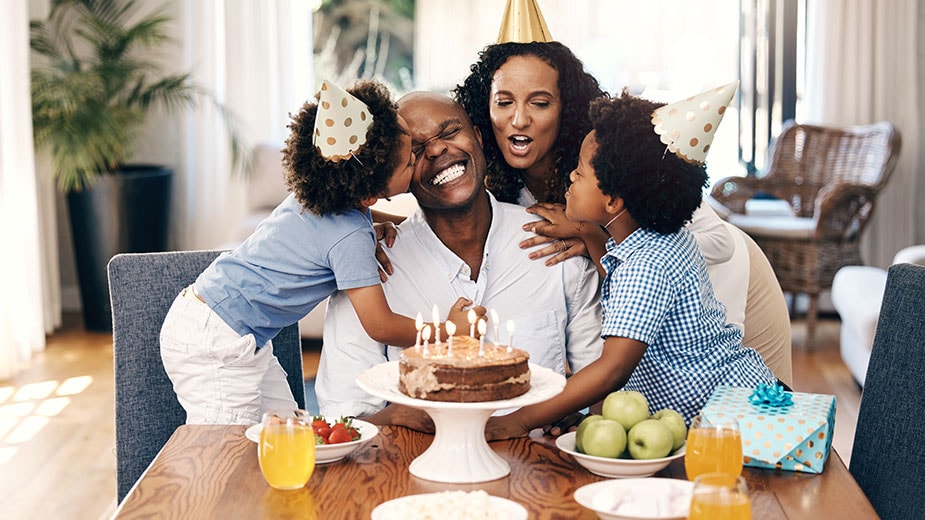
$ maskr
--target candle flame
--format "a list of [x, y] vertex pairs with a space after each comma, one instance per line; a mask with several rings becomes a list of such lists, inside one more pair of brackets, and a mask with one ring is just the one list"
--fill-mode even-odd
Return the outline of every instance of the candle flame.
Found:
[[421, 331], [423, 327], [423, 318], [421, 313], [419, 312], [416, 317], [415, 322], [415, 324], [416, 330]]
[[476, 313], [474, 309], [470, 309], [467, 316], [468, 320], [469, 325], [475, 324], [477, 317]]
[[454, 335], [456, 331], [456, 327], [455, 323], [451, 321], [446, 321], [445, 326], [448, 336], [452, 336]]
[[485, 320], [479, 320], [477, 325], [477, 329], [480, 335], [484, 335], [486, 331], [487, 327], [486, 322]]
[[429, 341], [432, 332], [430, 324], [423, 327], [422, 336], [422, 338], [425, 344]]
[[491, 309], [490, 312], [492, 322], [496, 324], [499, 323], [499, 316], [495, 309]]
[[506, 327], [509, 334], [514, 332], [515, 325], [513, 320], [508, 320], [506, 324]]

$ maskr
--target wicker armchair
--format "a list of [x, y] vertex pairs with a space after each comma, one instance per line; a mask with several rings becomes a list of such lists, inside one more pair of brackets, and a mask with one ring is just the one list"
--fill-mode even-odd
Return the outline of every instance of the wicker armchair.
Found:
[[[835, 272], [844, 265], [861, 265], [859, 239], [873, 212], [877, 195], [889, 178], [897, 161], [901, 142], [900, 135], [892, 124], [883, 122], [867, 125], [837, 128], [808, 125], [789, 122], [772, 144], [767, 172], [763, 177], [729, 177], [719, 180], [712, 188], [711, 196], [725, 208], [727, 219], [753, 237], [767, 256], [784, 292], [808, 294], [809, 298], [807, 317], [807, 344], [812, 345], [820, 291], [830, 289]], [[786, 216], [755, 215], [746, 207], [762, 201], [756, 199], [779, 199], [790, 214]]]

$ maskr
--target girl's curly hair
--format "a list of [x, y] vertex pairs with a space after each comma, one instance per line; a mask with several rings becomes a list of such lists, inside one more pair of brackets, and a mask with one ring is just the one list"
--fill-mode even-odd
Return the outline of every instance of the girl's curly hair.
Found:
[[[512, 56], [535, 56], [552, 66], [558, 73], [558, 84], [562, 105], [559, 134], [554, 144], [554, 157], [555, 171], [549, 172], [546, 183], [548, 198], [537, 202], [564, 202], [564, 194], [569, 183], [568, 176], [577, 165], [581, 140], [591, 130], [587, 112], [591, 100], [606, 95], [595, 78], [585, 71], [582, 63], [569, 48], [558, 42], [533, 42], [529, 43], [505, 43], [489, 45], [480, 52], [478, 61], [470, 67], [470, 75], [453, 89], [454, 98], [461, 104], [483, 136], [494, 136], [490, 116], [490, 96], [492, 80], [496, 71]], [[498, 200], [516, 203], [521, 189], [524, 185], [521, 170], [510, 167], [505, 161], [495, 138], [484, 139], [483, 147], [486, 163], [485, 185]]]
[[623, 198], [627, 211], [642, 228], [660, 233], [675, 233], [688, 221], [702, 200], [702, 192], [708, 178], [705, 166], [689, 163], [667, 150], [654, 130], [651, 121], [652, 112], [663, 104], [632, 96], [625, 89], [619, 98], [602, 98], [592, 102], [589, 113], [598, 146], [596, 154], [591, 161], [601, 190], [604, 194]]
[[337, 162], [332, 162], [323, 158], [313, 143], [314, 124], [317, 111], [317, 102], [306, 102], [288, 126], [291, 131], [283, 151], [283, 162], [286, 184], [304, 208], [319, 215], [341, 212], [358, 206], [364, 198], [382, 196], [386, 190], [388, 182], [403, 159], [397, 155], [401, 145], [401, 136], [408, 133], [399, 124], [397, 116], [397, 106], [386, 87], [377, 81], [362, 80], [345, 90], [365, 103], [369, 109], [373, 122], [367, 132], [367, 142], [355, 153], [355, 157]]

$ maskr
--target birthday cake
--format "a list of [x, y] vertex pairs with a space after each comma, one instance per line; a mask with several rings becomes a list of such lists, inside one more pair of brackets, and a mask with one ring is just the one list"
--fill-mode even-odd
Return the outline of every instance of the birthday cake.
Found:
[[399, 362], [399, 390], [410, 397], [441, 402], [479, 402], [511, 399], [527, 392], [530, 386], [529, 354], [525, 351], [485, 342], [480, 348], [479, 341], [469, 336], [453, 336], [452, 341], [452, 353], [447, 342], [434, 345], [408, 347], [402, 351]]

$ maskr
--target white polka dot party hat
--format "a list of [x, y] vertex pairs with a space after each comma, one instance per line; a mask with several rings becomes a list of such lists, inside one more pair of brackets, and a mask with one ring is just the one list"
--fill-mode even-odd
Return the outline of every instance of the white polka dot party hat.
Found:
[[512, 42], [516, 43], [547, 42], [553, 41], [548, 28], [536, 0], [508, 0], [499, 33], [497, 43], [505, 43]]
[[373, 120], [367, 105], [335, 84], [325, 80], [322, 84], [319, 97], [319, 103], [314, 126], [313, 143], [325, 159], [334, 162], [351, 158], [367, 141], [367, 132]]
[[715, 134], [716, 129], [725, 114], [726, 109], [733, 97], [738, 86], [738, 80], [728, 84], [708, 90], [684, 100], [663, 106], [653, 111], [651, 120], [655, 131], [660, 137], [661, 142], [667, 145], [668, 150], [690, 163], [703, 164]]

